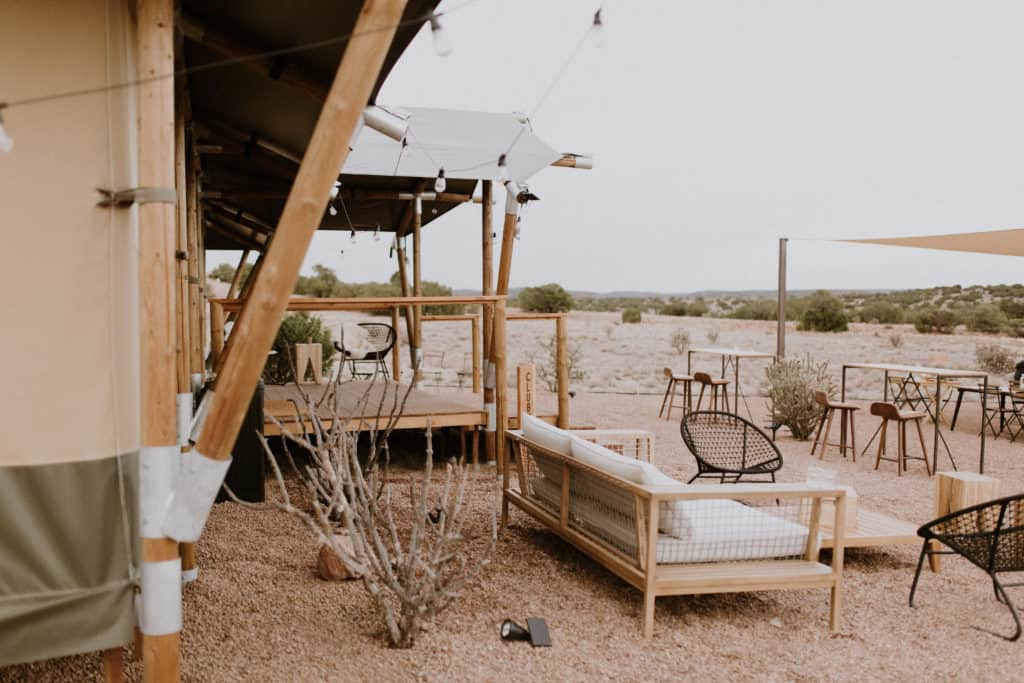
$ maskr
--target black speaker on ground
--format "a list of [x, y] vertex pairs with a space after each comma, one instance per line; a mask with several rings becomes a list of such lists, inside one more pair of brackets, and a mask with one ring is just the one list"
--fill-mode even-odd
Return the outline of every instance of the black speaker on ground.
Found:
[[[225, 482], [239, 499], [248, 502], [263, 502], [265, 498], [265, 454], [258, 435], [263, 433], [264, 419], [264, 384], [262, 378], [258, 383], [251, 400], [242, 425], [232, 451], [232, 461], [225, 478]], [[217, 495], [217, 502], [230, 500], [223, 488]]]

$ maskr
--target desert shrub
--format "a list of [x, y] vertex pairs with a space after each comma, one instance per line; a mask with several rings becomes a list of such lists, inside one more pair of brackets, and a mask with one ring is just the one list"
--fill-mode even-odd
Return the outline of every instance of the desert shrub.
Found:
[[981, 344], [976, 347], [975, 355], [978, 366], [985, 371], [994, 375], [1006, 375], [1013, 371], [1015, 366], [1015, 361], [1009, 351], [997, 344]]
[[817, 425], [823, 411], [814, 399], [814, 391], [823, 391], [830, 395], [834, 394], [835, 388], [829, 373], [827, 361], [816, 365], [809, 356], [803, 360], [788, 358], [781, 359], [766, 369], [766, 390], [774, 405], [774, 414], [773, 421], [788, 428], [797, 440], [807, 440]]
[[999, 307], [989, 304], [983, 304], [973, 307], [966, 317], [966, 324], [971, 331], [986, 333], [995, 333], [1000, 332], [1005, 328], [1008, 323], [1008, 317]]
[[710, 310], [710, 308], [706, 301], [702, 298], [698, 298], [688, 304], [688, 315], [692, 317], [702, 317], [708, 314]]
[[564, 288], [554, 282], [540, 286], [524, 288], [518, 295], [518, 305], [522, 310], [530, 312], [555, 313], [568, 311], [573, 308], [573, 298]]
[[1000, 309], [1008, 318], [1015, 319], [1024, 318], [1024, 301], [1016, 299], [1003, 299], [999, 301], [998, 305]]
[[916, 315], [913, 322], [916, 332], [925, 333], [952, 334], [958, 322], [958, 317], [955, 312], [948, 310], [931, 307], [927, 307], [920, 310]]
[[1009, 320], [1006, 329], [1006, 333], [1013, 337], [1024, 338], [1024, 318], [1017, 318]]
[[809, 297], [806, 309], [801, 317], [801, 329], [806, 330], [827, 332], [844, 331], [848, 329], [847, 319], [843, 309], [843, 303], [838, 297], [824, 290], [819, 290]]
[[[209, 277], [222, 282], [229, 283], [233, 280], [236, 269], [228, 263], [224, 263], [217, 266], [208, 273]], [[239, 288], [244, 287], [253, 269], [253, 264], [249, 263], [245, 263], [242, 267], [242, 277], [239, 284]]]
[[640, 323], [642, 320], [642, 313], [639, 308], [631, 307], [623, 310], [621, 314], [621, 319], [622, 323]]
[[903, 310], [895, 304], [883, 301], [871, 301], [865, 303], [857, 312], [857, 318], [862, 322], [870, 323], [873, 322], [884, 324], [895, 324], [903, 322]]
[[715, 344], [719, 341], [720, 335], [718, 328], [711, 328], [706, 334], [706, 338], [709, 343]]
[[320, 319], [305, 312], [290, 313], [283, 318], [274, 342], [274, 348], [278, 353], [269, 356], [263, 370], [263, 379], [268, 384], [284, 384], [293, 381], [294, 344], [310, 341], [321, 344], [323, 369], [324, 376], [328, 374], [334, 358], [334, 351], [330, 332]]
[[660, 309], [659, 313], [663, 315], [674, 316], [685, 316], [689, 315], [689, 306], [686, 302], [680, 301], [673, 301], [666, 304]]
[[[539, 349], [529, 356], [536, 368], [537, 378], [549, 392], [557, 391], [557, 343], [556, 336], [552, 335], [549, 339], [540, 342]], [[581, 343], [569, 341], [567, 345], [568, 377], [570, 381], [583, 381], [586, 377], [586, 372], [583, 366], [583, 351]]]
[[737, 319], [752, 320], [777, 320], [777, 302], [767, 299], [756, 299], [749, 301], [745, 301], [740, 304], [730, 312], [729, 317]]
[[347, 295], [342, 290], [342, 283], [336, 274], [332, 269], [321, 264], [315, 264], [313, 268], [314, 274], [310, 276], [300, 276], [296, 283], [294, 293], [319, 298], [339, 297]]
[[899, 349], [903, 346], [904, 342], [903, 336], [898, 333], [891, 333], [889, 336], [889, 341], [892, 347]]
[[683, 329], [680, 329], [673, 333], [670, 341], [672, 348], [680, 355], [685, 353], [690, 346], [691, 340], [689, 332]]

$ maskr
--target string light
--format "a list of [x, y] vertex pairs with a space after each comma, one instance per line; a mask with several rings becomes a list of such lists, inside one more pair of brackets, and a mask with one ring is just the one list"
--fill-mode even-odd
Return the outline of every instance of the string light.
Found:
[[341, 183], [339, 181], [335, 181], [330, 192], [330, 201], [328, 204], [328, 211], [331, 216], [338, 216], [338, 210], [335, 204], [339, 196]]
[[373, 239], [375, 242], [379, 242], [381, 238], [381, 227], [379, 223], [378, 223], [375, 230]]
[[435, 192], [439, 193], [443, 193], [445, 191], [446, 187], [445, 171], [443, 167], [439, 169], [437, 177], [435, 181], [434, 186]]
[[497, 181], [503, 184], [509, 180], [506, 163], [507, 161], [507, 157], [506, 153], [502, 153], [499, 157], [497, 164], [498, 168]]
[[350, 241], [354, 244], [356, 241], [356, 231], [354, 227], [353, 227], [350, 234]]
[[437, 14], [432, 13], [429, 18], [429, 22], [432, 33], [434, 48], [437, 55], [443, 57], [450, 55], [453, 49], [451, 44], [443, 30]]
[[9, 135], [6, 130], [2, 116], [0, 116], [0, 153], [8, 153], [13, 149], [14, 143], [13, 139]]

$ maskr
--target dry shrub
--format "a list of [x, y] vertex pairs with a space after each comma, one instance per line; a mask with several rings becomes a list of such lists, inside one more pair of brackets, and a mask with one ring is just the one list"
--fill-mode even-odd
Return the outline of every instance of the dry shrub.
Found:
[[691, 341], [689, 332], [683, 329], [678, 329], [672, 336], [670, 342], [673, 349], [680, 355], [685, 354], [690, 345]]
[[893, 333], [889, 335], [889, 341], [892, 347], [899, 349], [904, 345], [904, 340], [902, 335], [898, 333]]
[[[557, 338], [553, 334], [548, 340], [540, 342], [538, 351], [534, 352], [530, 357], [531, 362], [536, 366], [537, 379], [551, 392], [557, 391]], [[582, 346], [579, 342], [567, 341], [568, 377], [570, 381], [583, 381], [586, 377], [586, 372], [583, 366], [583, 353]]]
[[718, 328], [711, 328], [706, 334], [706, 338], [709, 343], [715, 344], [719, 341], [720, 335]]
[[808, 355], [804, 360], [794, 359], [781, 359], [766, 369], [766, 391], [773, 402], [774, 410], [773, 422], [788, 428], [797, 440], [807, 440], [817, 425], [823, 411], [814, 399], [814, 391], [823, 391], [832, 396], [835, 392], [835, 387], [829, 374], [827, 362], [814, 363]]
[[975, 355], [978, 366], [985, 371], [994, 375], [1006, 375], [1013, 371], [1015, 367], [1015, 362], [1009, 351], [997, 344], [981, 344], [976, 347]]

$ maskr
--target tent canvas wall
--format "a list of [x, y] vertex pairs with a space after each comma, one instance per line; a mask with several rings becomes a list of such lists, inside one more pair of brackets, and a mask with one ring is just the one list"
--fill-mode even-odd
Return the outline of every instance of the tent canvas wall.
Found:
[[[93, 95], [62, 99], [4, 112], [5, 125], [16, 142], [13, 151], [0, 157], [0, 215], [7, 243], [0, 255], [0, 304], [6, 333], [0, 336], [0, 356], [3, 360], [3, 437], [0, 452], [0, 665], [113, 647], [131, 640], [133, 583], [129, 574], [135, 536], [132, 471], [138, 446], [139, 403], [136, 242], [136, 210], [97, 207], [97, 189], [135, 186], [135, 91], [122, 89]], [[115, 0], [6, 3], [0, 29], [0, 92], [5, 101], [133, 79], [135, 75], [132, 21], [126, 3]]]

